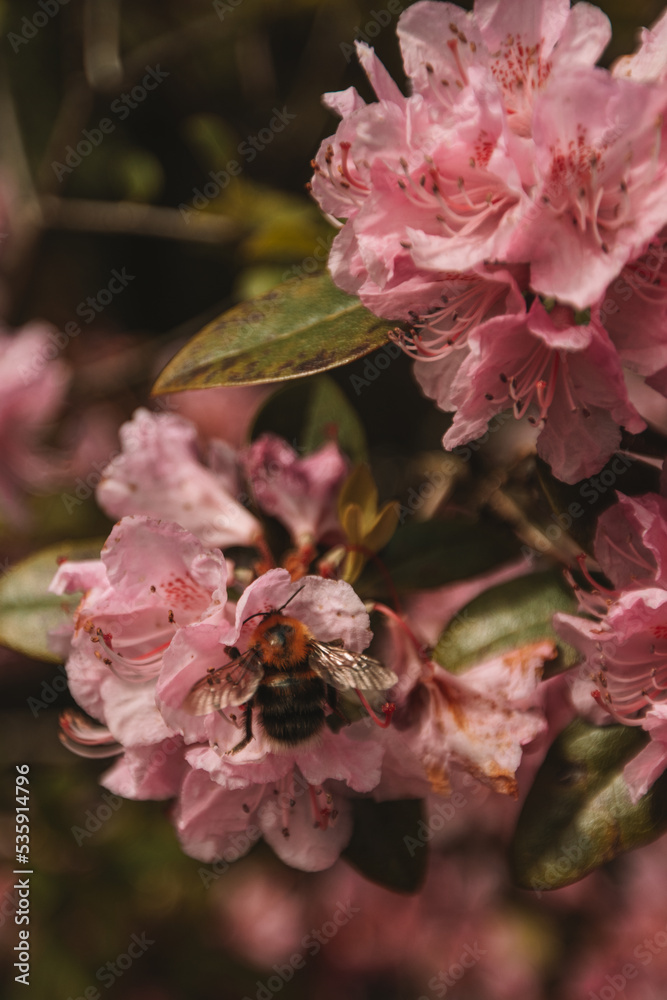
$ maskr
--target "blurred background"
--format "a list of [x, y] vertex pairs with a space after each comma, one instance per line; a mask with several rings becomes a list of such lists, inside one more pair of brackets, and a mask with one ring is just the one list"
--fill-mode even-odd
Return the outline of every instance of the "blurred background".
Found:
[[[0, 569], [41, 547], [64, 539], [105, 536], [111, 526], [94, 503], [94, 485], [118, 446], [117, 427], [147, 400], [152, 380], [180, 346], [220, 311], [322, 261], [334, 233], [306, 192], [311, 157], [336, 124], [319, 95], [355, 85], [369, 101], [373, 96], [352, 54], [355, 37], [370, 42], [398, 81], [404, 83], [395, 31], [398, 11], [408, 3], [362, 0], [137, 0], [24, 0], [0, 3], [0, 482]], [[6, 997], [73, 998], [96, 995], [145, 1000], [221, 1000], [348, 997], [361, 1000], [414, 1000], [452, 995], [467, 1000], [663, 997], [667, 966], [667, 847], [661, 842], [612, 864], [575, 886], [549, 894], [519, 892], [510, 886], [504, 852], [514, 808], [490, 798], [469, 805], [433, 839], [427, 885], [417, 896], [403, 897], [367, 882], [342, 861], [331, 871], [310, 876], [284, 868], [262, 845], [224, 872], [183, 857], [167, 817], [168, 803], [122, 802], [99, 788], [104, 763], [74, 758], [58, 743], [58, 711], [70, 704], [62, 669], [0, 649], [0, 740], [4, 763], [0, 825], [0, 956]], [[395, 365], [359, 396], [347, 369], [332, 374], [362, 415], [383, 493], [396, 496], [406, 485], [399, 472], [417, 451], [436, 452], [447, 418], [422, 400], [405, 365]], [[31, 767], [31, 986], [14, 983], [14, 766]], [[654, 21], [663, 5], [655, 0], [601, 3], [615, 27], [606, 62], [634, 49], [637, 29]], [[159, 404], [197, 419], [203, 436], [220, 435], [240, 443], [235, 405], [191, 395]], [[9, 330], [30, 326], [42, 338], [22, 361], [9, 355]], [[20, 394], [28, 383], [44, 387], [42, 413], [27, 412]]]

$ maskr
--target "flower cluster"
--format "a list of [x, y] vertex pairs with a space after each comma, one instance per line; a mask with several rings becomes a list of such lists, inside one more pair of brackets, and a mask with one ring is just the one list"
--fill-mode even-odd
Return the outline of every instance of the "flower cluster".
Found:
[[314, 162], [312, 194], [339, 230], [328, 263], [335, 281], [380, 316], [409, 322], [408, 331], [395, 334], [416, 362], [415, 374], [424, 392], [443, 410], [456, 412], [442, 443], [450, 450], [482, 435], [492, 417], [509, 408], [536, 426], [538, 451], [561, 479], [571, 483], [597, 472], [620, 444], [620, 427], [637, 434], [646, 424], [627, 393], [624, 368], [667, 393], [666, 281], [667, 169], [664, 136], [667, 99], [667, 16], [643, 35], [640, 49], [608, 71], [595, 66], [610, 37], [609, 19], [596, 7], [567, 0], [476, 0], [472, 13], [449, 3], [420, 0], [402, 14], [397, 28], [410, 92], [406, 98], [369, 47], [359, 42], [356, 51], [379, 100], [367, 105], [354, 88], [324, 96], [326, 105], [343, 118], [335, 134], [324, 142]]
[[[334, 441], [301, 458], [284, 440], [265, 434], [240, 453], [216, 440], [205, 464], [199, 459], [194, 426], [179, 416], [141, 411], [121, 429], [122, 451], [107, 468], [97, 493], [101, 506], [119, 519], [96, 562], [63, 562], [51, 586], [56, 593], [83, 591], [68, 652], [67, 671], [73, 697], [96, 723], [70, 711], [63, 718], [64, 742], [77, 752], [95, 756], [122, 755], [102, 781], [112, 792], [132, 798], [175, 798], [173, 820], [185, 851], [203, 861], [233, 860], [262, 835], [286, 863], [309, 871], [330, 866], [351, 837], [353, 797], [371, 795], [378, 800], [448, 794], [455, 774], [471, 774], [497, 791], [514, 796], [522, 748], [545, 730], [540, 681], [542, 663], [555, 654], [552, 642], [537, 643], [490, 660], [456, 678], [429, 659], [418, 609], [406, 618], [378, 601], [363, 602], [350, 584], [396, 524], [389, 504], [377, 511], [377, 490], [368, 472], [349, 475], [348, 462]], [[266, 515], [281, 522], [292, 543], [277, 566], [265, 534]], [[440, 628], [457, 599], [433, 592], [429, 619], [440, 613]], [[375, 613], [379, 659], [364, 653], [373, 638], [369, 613]], [[368, 531], [353, 514], [357, 507], [368, 518]], [[471, 595], [469, 584], [460, 595], [459, 605]]]
[[644, 728], [651, 735], [651, 741], [625, 768], [624, 775], [634, 802], [640, 798], [667, 767], [667, 541], [667, 501], [656, 493], [634, 498], [619, 495], [619, 501], [599, 518], [595, 542], [596, 559], [615, 589], [608, 589], [591, 579], [592, 591], [577, 590], [581, 608], [590, 618], [557, 614], [554, 620], [559, 632], [584, 655], [584, 675], [574, 685], [575, 699], [582, 711], [590, 713], [593, 706], [591, 695], [603, 711], [596, 713], [598, 718]]

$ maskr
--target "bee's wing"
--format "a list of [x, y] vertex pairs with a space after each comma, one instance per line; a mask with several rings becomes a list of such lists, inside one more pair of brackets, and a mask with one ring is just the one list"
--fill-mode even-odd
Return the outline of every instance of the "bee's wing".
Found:
[[395, 673], [382, 665], [379, 661], [363, 654], [350, 652], [342, 647], [338, 641], [327, 643], [311, 640], [309, 644], [309, 665], [313, 671], [334, 688], [341, 690], [358, 688], [365, 690], [385, 690], [393, 686], [399, 679]]
[[192, 715], [199, 716], [213, 711], [244, 704], [253, 696], [262, 678], [264, 671], [260, 656], [255, 649], [251, 648], [237, 658], [218, 668], [210, 671], [192, 687], [185, 700], [182, 707]]

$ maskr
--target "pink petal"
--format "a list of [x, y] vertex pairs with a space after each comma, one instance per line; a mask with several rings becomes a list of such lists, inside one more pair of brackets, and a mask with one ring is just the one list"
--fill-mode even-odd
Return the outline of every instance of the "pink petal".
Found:
[[335, 822], [329, 824], [326, 830], [314, 828], [308, 793], [298, 795], [289, 815], [289, 837], [284, 837], [282, 816], [275, 808], [260, 812], [259, 822], [265, 839], [282, 861], [303, 871], [321, 871], [332, 866], [348, 843], [352, 834], [353, 823], [351, 806], [349, 800], [334, 792], [333, 804], [337, 812]]
[[356, 42], [356, 49], [358, 58], [379, 100], [403, 104], [404, 96], [385, 68], [381, 61], [377, 58], [373, 49], [364, 42]]
[[155, 414], [141, 408], [121, 429], [122, 452], [107, 467], [97, 491], [98, 501], [106, 512], [116, 518], [131, 514], [147, 514], [153, 517], [173, 521], [190, 530], [207, 544], [221, 546], [252, 544], [260, 530], [257, 521], [224, 487], [216, 476], [199, 461], [196, 448], [197, 431], [193, 425], [179, 417], [169, 414]]
[[101, 783], [112, 792], [129, 799], [160, 799], [171, 798], [178, 793], [183, 777], [187, 772], [180, 739], [172, 736], [157, 745], [136, 747], [126, 751], [116, 764], [102, 776]]
[[183, 849], [188, 855], [204, 862], [223, 860], [230, 863], [244, 855], [261, 836], [261, 831], [243, 808], [248, 798], [246, 790], [232, 791], [224, 790], [200, 770], [190, 770], [183, 781], [173, 820]]
[[327, 443], [311, 454], [301, 457], [282, 439], [273, 434], [264, 434], [247, 449], [244, 459], [247, 475], [258, 502], [265, 512], [277, 517], [288, 529], [295, 543], [318, 541], [332, 534], [339, 537], [341, 533], [337, 511], [337, 499], [340, 488], [348, 472], [348, 463], [335, 442]]
[[533, 126], [537, 165], [542, 179], [534, 194], [535, 205], [515, 233], [508, 259], [531, 261], [531, 282], [536, 291], [582, 309], [598, 301], [627, 261], [643, 252], [645, 244], [667, 221], [665, 203], [666, 173], [662, 159], [655, 160], [661, 136], [657, 125], [664, 111], [665, 97], [659, 88], [615, 79], [599, 69], [576, 69], [545, 90], [536, 103]]

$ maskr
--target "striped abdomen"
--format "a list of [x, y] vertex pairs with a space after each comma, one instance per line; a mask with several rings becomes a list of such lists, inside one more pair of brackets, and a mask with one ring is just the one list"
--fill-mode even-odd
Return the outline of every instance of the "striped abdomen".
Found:
[[287, 672], [267, 668], [253, 700], [259, 711], [264, 730], [270, 740], [287, 747], [292, 747], [309, 740], [320, 732], [324, 725], [325, 717], [324, 706], [326, 695], [326, 687], [324, 681], [309, 669], [307, 659]]

